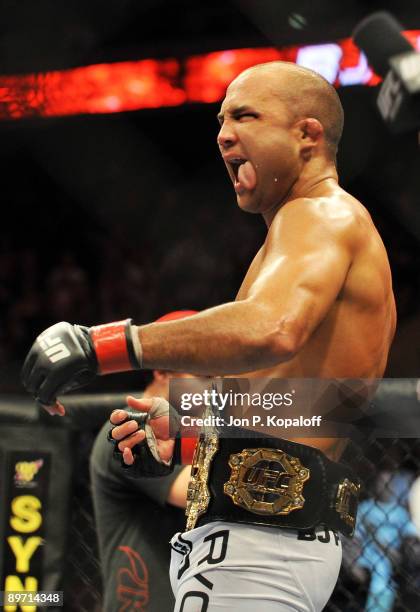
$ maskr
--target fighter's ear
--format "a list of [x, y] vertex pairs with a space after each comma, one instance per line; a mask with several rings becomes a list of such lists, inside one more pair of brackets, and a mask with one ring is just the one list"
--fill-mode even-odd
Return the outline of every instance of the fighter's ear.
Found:
[[324, 133], [324, 129], [320, 121], [314, 118], [306, 118], [299, 121], [296, 125], [298, 131], [301, 147], [302, 156], [307, 160], [310, 159], [314, 147], [318, 145]]

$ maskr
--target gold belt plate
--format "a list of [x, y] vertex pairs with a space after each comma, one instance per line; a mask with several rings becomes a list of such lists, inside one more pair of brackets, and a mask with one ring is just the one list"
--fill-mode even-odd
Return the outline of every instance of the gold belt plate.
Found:
[[358, 500], [361, 487], [360, 484], [356, 484], [346, 478], [339, 484], [335, 501], [333, 507], [340, 516], [341, 519], [351, 528], [351, 536], [354, 532], [356, 521]]
[[244, 449], [238, 453], [230, 455], [229, 465], [231, 469], [230, 480], [224, 484], [224, 491], [232, 500], [237, 505], [253, 513], [261, 515], [287, 515], [304, 507], [305, 499], [302, 494], [304, 484], [310, 477], [310, 470], [303, 465], [298, 458], [292, 456], [279, 449], [256, 448], [252, 449]]

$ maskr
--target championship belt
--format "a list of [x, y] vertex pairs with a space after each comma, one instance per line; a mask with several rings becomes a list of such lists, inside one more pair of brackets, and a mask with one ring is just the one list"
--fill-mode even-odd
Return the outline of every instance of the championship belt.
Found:
[[208, 481], [211, 462], [219, 446], [219, 441], [217, 433], [207, 434], [200, 434], [200, 436], [194, 454], [189, 485], [188, 483], [186, 514], [187, 518], [186, 529], [188, 531], [194, 528], [198, 518], [206, 512], [210, 501], [210, 495], [208, 487]]
[[[187, 504], [185, 513], [187, 517], [186, 530], [190, 530], [194, 528], [198, 519], [207, 511], [211, 498], [208, 484], [211, 464], [214, 456], [219, 448], [219, 437], [217, 428], [213, 425], [207, 426], [207, 425], [202, 428], [195, 450], [192, 463], [190, 479], [187, 491]], [[214, 417], [214, 408], [211, 404], [204, 410], [203, 417]], [[214, 382], [212, 388], [218, 390]], [[208, 420], [211, 424], [212, 419]]]
[[192, 473], [187, 498], [187, 530], [215, 521], [235, 522], [306, 531], [314, 529], [320, 525], [340, 532], [349, 537], [354, 534], [360, 485], [352, 470], [346, 465], [331, 461], [317, 448], [273, 437], [260, 437], [248, 429], [237, 432], [245, 436], [231, 439], [218, 437], [216, 430], [201, 434], [192, 465]]

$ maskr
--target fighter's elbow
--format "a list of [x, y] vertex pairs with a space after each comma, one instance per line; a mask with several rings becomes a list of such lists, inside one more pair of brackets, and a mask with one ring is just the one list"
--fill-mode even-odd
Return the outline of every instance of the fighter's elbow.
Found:
[[243, 345], [242, 355], [247, 359], [246, 365], [256, 370], [273, 367], [280, 363], [293, 359], [301, 349], [305, 341], [305, 327], [298, 318], [288, 315], [279, 316], [278, 312], [266, 307], [262, 309], [260, 303], [257, 310], [253, 312], [253, 319], [257, 321], [257, 325], [248, 325], [241, 338]]
[[273, 326], [273, 329], [267, 340], [268, 348], [274, 363], [278, 363], [291, 360], [299, 353], [304, 343], [304, 335], [299, 327], [291, 322], [282, 321], [280, 324]]
[[269, 347], [269, 351], [271, 356], [271, 360], [273, 364], [282, 362], [289, 361], [295, 357], [299, 351], [299, 347], [296, 339], [288, 335], [280, 335], [282, 336], [272, 337]]

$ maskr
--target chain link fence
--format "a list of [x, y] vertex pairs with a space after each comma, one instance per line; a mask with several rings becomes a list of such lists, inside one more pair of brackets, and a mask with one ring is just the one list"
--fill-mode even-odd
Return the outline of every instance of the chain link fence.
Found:
[[68, 548], [64, 570], [63, 590], [65, 595], [65, 604], [64, 609], [68, 612], [100, 612], [102, 608], [101, 603], [102, 581], [90, 486], [89, 469], [89, 455], [97, 432], [88, 432], [77, 436], [78, 456], [78, 465], [76, 466], [73, 487], [71, 514], [71, 521], [69, 533]]
[[[361, 477], [363, 485], [357, 529], [353, 539], [342, 538], [343, 546], [343, 561], [338, 583], [326, 609], [330, 612], [358, 612], [364, 610], [371, 612], [406, 612], [420, 609], [420, 542], [408, 511], [408, 499], [410, 488], [420, 470], [420, 439], [378, 439], [370, 441], [363, 449], [351, 445], [344, 457], [351, 462]], [[70, 533], [70, 546], [66, 561], [64, 589], [66, 596], [66, 609], [70, 612], [99, 612], [101, 608], [101, 578], [89, 481], [88, 460], [95, 433], [91, 432], [79, 437], [79, 465], [75, 476]]]
[[[362, 487], [356, 532], [352, 539], [343, 538], [343, 561], [337, 585], [326, 608], [327, 612], [411, 612], [420, 608], [420, 539], [413, 521], [420, 509], [415, 507], [415, 496], [410, 494], [416, 487], [416, 480], [420, 475], [420, 438], [368, 439], [363, 445], [349, 444], [341, 460], [350, 464], [362, 480]], [[72, 399], [72, 408], [67, 416], [59, 420], [61, 427], [72, 429], [72, 444], [74, 459], [71, 504], [71, 518], [68, 530], [68, 545], [66, 550], [62, 589], [65, 594], [64, 610], [68, 612], [100, 612], [102, 608], [102, 581], [89, 478], [89, 458], [96, 435], [111, 410], [124, 405], [125, 394], [109, 394], [100, 396], [80, 396], [83, 400]], [[28, 404], [27, 412], [20, 410], [26, 421], [37, 419], [51, 427], [51, 419], [47, 414], [36, 415], [34, 405]], [[2, 412], [4, 420], [10, 421], [13, 413], [4, 406]]]
[[412, 485], [420, 471], [420, 439], [372, 439], [361, 449], [351, 445], [344, 457], [352, 464], [362, 481], [362, 493], [358, 513], [357, 527], [353, 539], [342, 538], [343, 546], [343, 562], [337, 586], [326, 609], [332, 612], [356, 612], [364, 610], [368, 612], [411, 611], [420, 607], [420, 542], [409, 512], [409, 495]]

